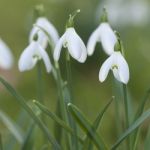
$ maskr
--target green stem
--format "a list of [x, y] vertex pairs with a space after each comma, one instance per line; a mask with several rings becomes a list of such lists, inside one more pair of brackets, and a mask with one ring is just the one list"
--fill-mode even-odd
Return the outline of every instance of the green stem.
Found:
[[[60, 102], [60, 106], [62, 118], [66, 123], [68, 123], [67, 110], [67, 109], [64, 98], [63, 93], [63, 82], [61, 76], [59, 65], [59, 63], [55, 61], [55, 66], [57, 77], [56, 84], [57, 82], [58, 93]], [[71, 147], [70, 138], [68, 134], [67, 138], [68, 140], [67, 141], [69, 142], [67, 142], [69, 146], [70, 147]]]
[[66, 64], [67, 78], [67, 84], [70, 91], [70, 102], [73, 102], [73, 96], [72, 83], [72, 78], [71, 67], [70, 56], [68, 50], [66, 50]]
[[123, 83], [123, 87], [124, 101], [125, 110], [126, 124], [126, 128], [130, 127], [129, 126], [129, 113], [128, 104], [127, 91], [127, 86], [124, 84]]
[[[124, 103], [125, 111], [126, 125], [126, 129], [129, 128], [130, 124], [129, 119], [129, 113], [128, 104], [129, 106], [128, 102], [127, 91], [127, 87], [124, 83], [123, 85], [123, 89]], [[127, 142], [128, 150], [130, 150], [130, 138], [131, 137], [127, 138]]]
[[[72, 80], [72, 74], [71, 67], [70, 56], [68, 50], [66, 50], [66, 64], [67, 78], [67, 82], [68, 88], [70, 92], [69, 91], [70, 95], [70, 99], [69, 100], [68, 99], [69, 103], [73, 103], [73, 95]], [[77, 135], [78, 134], [76, 125], [74, 121], [71, 117], [72, 116], [68, 116], [69, 118], [70, 124], [73, 129], [75, 134]], [[72, 144], [74, 145], [74, 149], [76, 150], [79, 149], [78, 146], [78, 140], [76, 136], [72, 136]]]
[[40, 60], [37, 64], [37, 98], [39, 102], [43, 104], [44, 103], [43, 100], [43, 90], [42, 77], [41, 63], [41, 62]]
[[120, 104], [120, 100], [119, 102], [120, 98], [120, 92], [121, 94], [120, 90], [120, 86], [119, 88], [120, 83], [114, 78], [113, 83], [114, 87], [113, 85], [113, 92], [115, 96], [115, 107], [114, 105], [115, 109], [115, 114], [116, 118], [115, 116], [117, 131], [117, 136], [119, 137], [122, 131], [122, 127], [120, 121], [121, 123], [121, 117]]

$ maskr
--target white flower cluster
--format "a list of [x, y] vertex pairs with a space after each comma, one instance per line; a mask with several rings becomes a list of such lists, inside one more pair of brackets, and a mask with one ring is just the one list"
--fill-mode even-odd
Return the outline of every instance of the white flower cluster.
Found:
[[55, 61], [59, 60], [62, 47], [67, 48], [68, 51], [71, 56], [76, 60], [81, 63], [85, 62], [87, 55], [92, 55], [94, 51], [97, 42], [101, 42], [103, 48], [105, 53], [109, 56], [107, 60], [103, 63], [99, 73], [99, 79], [102, 83], [105, 80], [109, 72], [111, 69], [116, 79], [121, 82], [125, 84], [127, 84], [129, 79], [129, 68], [127, 63], [120, 51], [115, 51], [115, 44], [116, 44], [118, 40], [114, 32], [111, 28], [109, 24], [106, 22], [102, 22], [97, 29], [93, 32], [88, 41], [87, 48], [82, 40], [76, 32], [74, 28], [71, 26], [68, 27], [63, 35], [59, 38], [58, 33], [54, 26], [45, 18], [43, 17], [39, 17], [36, 22], [35, 25], [31, 31], [29, 39], [29, 45], [23, 52], [20, 57], [19, 62], [19, 69], [20, 71], [24, 71], [32, 69], [41, 58], [44, 62], [47, 72], [50, 72], [52, 67], [50, 59], [46, 51], [46, 50], [48, 43], [49, 39], [54, 48], [53, 55]]
[[117, 42], [117, 38], [114, 32], [111, 28], [109, 24], [106, 22], [104, 22], [100, 24], [98, 28], [94, 31], [89, 39], [87, 46], [87, 51], [89, 55], [92, 55], [94, 51], [96, 43], [97, 42], [101, 42], [103, 48], [105, 53], [109, 55], [108, 59], [104, 62], [99, 72], [99, 79], [102, 83], [105, 80], [109, 72], [109, 70], [112, 70], [114, 75], [117, 80], [125, 84], [127, 84], [129, 80], [129, 69], [128, 65], [126, 61], [122, 55], [121, 52], [117, 51], [115, 51], [115, 46]]

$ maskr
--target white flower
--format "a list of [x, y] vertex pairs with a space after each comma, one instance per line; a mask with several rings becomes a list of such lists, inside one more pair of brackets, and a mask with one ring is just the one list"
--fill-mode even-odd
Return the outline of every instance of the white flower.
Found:
[[57, 44], [56, 45], [54, 52], [54, 60], [58, 61], [60, 56], [60, 54], [62, 47], [63, 47], [67, 48], [71, 56], [78, 61], [82, 63], [85, 62], [85, 61], [87, 57], [87, 53], [86, 48], [82, 40], [78, 35], [73, 27], [69, 27], [71, 28], [67, 28], [66, 31], [59, 40]]
[[0, 68], [6, 69], [6, 70], [11, 68], [13, 64], [13, 56], [10, 49], [9, 48], [4, 42], [4, 40], [3, 42], [1, 38], [0, 41]]
[[114, 52], [103, 64], [100, 70], [99, 75], [99, 79], [102, 83], [105, 80], [109, 72], [109, 70], [112, 70], [114, 75], [117, 80], [125, 84], [127, 84], [129, 79], [129, 69], [128, 65], [126, 61], [120, 52]]
[[102, 23], [101, 23], [97, 29], [93, 32], [88, 41], [87, 48], [88, 55], [92, 55], [93, 53], [97, 42], [101, 42], [103, 48], [105, 52], [109, 55], [111, 55], [114, 51], [114, 47], [117, 41], [117, 38], [115, 34], [108, 23], [104, 22]]
[[[46, 48], [48, 44], [48, 38], [51, 38], [51, 43], [53, 47], [55, 46], [59, 38], [57, 31], [53, 25], [44, 17], [39, 17], [36, 22], [36, 26], [34, 26], [30, 33], [29, 39], [29, 43], [30, 43], [28, 47], [24, 50], [20, 57], [18, 67], [19, 65], [19, 70], [22, 71], [31, 70], [36, 64], [38, 60], [43, 59], [47, 72], [50, 72], [52, 67], [51, 64], [49, 57], [45, 49], [47, 49]], [[45, 31], [45, 32], [43, 31], [44, 29]], [[35, 40], [36, 37], [36, 42]], [[47, 35], [48, 33], [48, 37]], [[41, 28], [43, 29], [40, 29]]]
[[43, 48], [45, 49], [47, 46], [48, 42], [48, 38], [46, 34], [38, 27], [40, 27], [45, 30], [51, 39], [52, 44], [54, 47], [59, 39], [59, 36], [57, 31], [55, 27], [44, 17], [39, 17], [41, 18], [38, 18], [35, 24], [37, 25], [35, 26], [34, 26], [30, 33], [29, 40], [29, 42], [32, 42], [34, 38], [35, 35], [38, 34], [38, 41]]
[[38, 60], [43, 59], [47, 72], [50, 72], [51, 70], [51, 63], [49, 59], [49, 57], [47, 53], [38, 42], [39, 41], [32, 41], [29, 45], [23, 52], [20, 57], [19, 62], [19, 69], [21, 72], [25, 71], [30, 70], [35, 66]]

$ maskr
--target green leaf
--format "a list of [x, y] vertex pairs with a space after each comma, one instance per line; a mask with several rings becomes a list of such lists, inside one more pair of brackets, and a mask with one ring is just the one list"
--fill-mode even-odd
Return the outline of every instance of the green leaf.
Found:
[[131, 125], [130, 126], [120, 137], [115, 143], [112, 147], [111, 149], [114, 150], [120, 145], [122, 141], [123, 141], [137, 128], [149, 117], [150, 117], [150, 108], [149, 110], [145, 112]]
[[4, 123], [7, 128], [12, 134], [16, 139], [18, 142], [22, 144], [23, 142], [24, 136], [23, 132], [17, 124], [5, 113], [1, 111], [0, 112], [0, 118], [3, 123]]
[[[149, 100], [150, 93], [150, 89], [148, 89], [143, 99], [139, 105], [138, 109], [137, 110], [136, 114], [134, 118], [134, 121], [143, 113], [145, 105], [147, 101], [148, 100]], [[134, 135], [133, 136], [133, 149], [137, 149], [136, 148], [138, 141], [139, 128], [138, 127], [135, 131]]]
[[[17, 125], [21, 128], [25, 128], [26, 126], [26, 121], [27, 119], [29, 123], [30, 122], [32, 121], [30, 118], [30, 117], [23, 108], [21, 109], [20, 109], [19, 113], [16, 115], [18, 115], [16, 121], [15, 121]], [[16, 144], [17, 146], [16, 140], [13, 135], [11, 135], [7, 138], [9, 139], [5, 142], [4, 147], [5, 150], [8, 150], [13, 149], [11, 150], [15, 149]]]
[[21, 150], [26, 150], [33, 149], [33, 141], [34, 143], [33, 136], [33, 132], [35, 125], [35, 124], [36, 123], [32, 122], [28, 130], [25, 138], [22, 146]]
[[14, 89], [13, 88], [11, 85], [2, 78], [0, 76], [0, 82], [2, 83], [12, 96], [14, 96], [18, 103], [20, 103], [20, 105], [27, 111], [30, 116], [36, 123], [43, 132], [47, 138], [50, 143], [57, 149], [55, 150], [59, 150], [61, 149], [58, 143], [57, 142], [52, 136], [45, 125], [42, 122], [34, 113], [30, 107], [26, 104], [26, 100]]
[[79, 137], [73, 132], [72, 128], [71, 128], [62, 120], [56, 115], [48, 110], [45, 106], [41, 104], [37, 101], [33, 100], [34, 103], [40, 108], [43, 113], [44, 113], [52, 119], [57, 123], [68, 132], [72, 135], [75, 136], [77, 136], [80, 142], [83, 143], [83, 140]]
[[[104, 114], [112, 102], [114, 98], [114, 95], [104, 107], [97, 116], [94, 122], [92, 127], [96, 129], [94, 130], [97, 130], [100, 124]], [[88, 132], [84, 141], [83, 148], [83, 150], [88, 150], [86, 149], [91, 150], [92, 148], [92, 144], [89, 139], [88, 134], [89, 134]]]
[[[54, 136], [58, 143], [61, 143], [62, 136], [63, 134], [62, 129], [59, 124], [55, 121], [54, 122], [54, 130], [53, 128], [54, 132]], [[62, 119], [61, 113], [60, 102], [58, 99], [57, 101], [55, 114], [61, 119]]]
[[68, 105], [68, 109], [71, 114], [76, 121], [80, 126], [86, 133], [90, 133], [88, 135], [89, 137], [93, 142], [99, 150], [102, 150], [107, 149], [104, 143], [100, 137], [90, 123], [85, 117], [81, 111], [74, 105], [70, 103]]

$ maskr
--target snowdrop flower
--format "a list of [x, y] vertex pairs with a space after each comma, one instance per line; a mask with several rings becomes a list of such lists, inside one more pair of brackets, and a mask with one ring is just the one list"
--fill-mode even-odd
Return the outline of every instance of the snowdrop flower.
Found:
[[30, 33], [29, 39], [29, 43], [30, 43], [28, 47], [24, 50], [20, 57], [18, 67], [19, 65], [19, 69], [21, 72], [24, 71], [30, 70], [36, 65], [37, 61], [42, 59], [44, 62], [47, 72], [50, 72], [52, 67], [51, 64], [49, 57], [46, 51], [45, 50], [48, 44], [48, 38], [50, 38], [52, 46], [53, 48], [57, 42], [59, 38], [57, 31], [53, 25], [44, 17], [39, 17], [36, 22], [36, 26], [34, 26]]
[[73, 20], [77, 13], [81, 11], [79, 10], [78, 10], [73, 13], [75, 14], [68, 16], [70, 17], [67, 23], [67, 27], [65, 32], [59, 40], [54, 50], [54, 60], [57, 61], [59, 60], [60, 55], [62, 47], [67, 48], [69, 52], [69, 53], [73, 58], [82, 63], [85, 62], [85, 61], [87, 57], [87, 51], [84, 43], [77, 33], [76, 32], [73, 26], [74, 23]]
[[48, 42], [48, 38], [46, 34], [40, 29], [42, 29], [46, 32], [47, 32], [48, 35], [51, 41], [52, 46], [54, 47], [59, 39], [59, 36], [57, 31], [55, 27], [44, 17], [39, 17], [36, 22], [34, 27], [33, 28], [30, 33], [29, 40], [29, 42], [32, 42], [34, 38], [35, 35], [38, 34], [38, 44], [39, 42], [41, 46], [45, 49], [47, 46]]
[[11, 68], [13, 64], [13, 56], [10, 49], [4, 42], [1, 38], [0, 41], [0, 68], [5, 69], [6, 69], [6, 70]]
[[107, 16], [106, 11], [104, 8], [104, 13], [102, 17], [103, 17], [104, 15], [105, 19], [98, 27], [91, 35], [88, 41], [87, 45], [87, 49], [88, 55], [92, 55], [93, 53], [97, 42], [101, 42], [103, 48], [106, 53], [106, 54], [111, 55], [114, 51], [114, 47], [117, 41], [117, 38], [114, 32], [108, 23], [106, 18]]
[[67, 48], [71, 56], [78, 61], [82, 63], [85, 62], [87, 55], [86, 48], [82, 40], [78, 35], [73, 27], [69, 27], [71, 28], [67, 28], [65, 33], [63, 35], [58, 42], [54, 50], [54, 58], [57, 62], [59, 60], [60, 54], [62, 47], [63, 47]]
[[23, 52], [20, 57], [19, 62], [19, 69], [21, 72], [25, 71], [30, 70], [35, 66], [38, 61], [39, 60], [43, 59], [47, 72], [50, 72], [51, 70], [51, 63], [49, 57], [47, 53], [38, 42], [39, 41], [35, 41], [33, 40], [29, 45]]
[[99, 79], [102, 83], [105, 80], [110, 70], [112, 70], [113, 73], [116, 79], [121, 82], [125, 84], [127, 84], [129, 80], [129, 69], [128, 65], [126, 61], [122, 55], [118, 50], [117, 52], [115, 52], [103, 63], [99, 73]]

